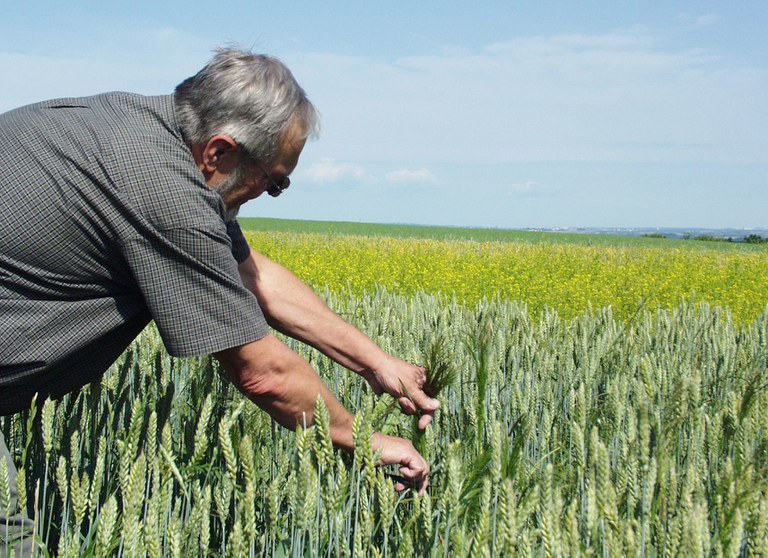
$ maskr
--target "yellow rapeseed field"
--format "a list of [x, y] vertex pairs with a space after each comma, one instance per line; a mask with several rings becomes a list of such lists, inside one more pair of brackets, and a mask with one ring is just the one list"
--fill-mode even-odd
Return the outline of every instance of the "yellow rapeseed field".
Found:
[[617, 317], [628, 319], [639, 309], [671, 308], [685, 299], [728, 308], [736, 322], [752, 321], [768, 306], [768, 252], [746, 252], [642, 247], [618, 247], [439, 240], [295, 233], [251, 233], [246, 234], [252, 245], [266, 255], [280, 262], [317, 289], [335, 291], [346, 288], [357, 294], [379, 288], [408, 295], [418, 291], [455, 296], [458, 301], [472, 304], [484, 298], [500, 297], [524, 302], [533, 313], [549, 307], [564, 318], [572, 318], [592, 309], [610, 306]]

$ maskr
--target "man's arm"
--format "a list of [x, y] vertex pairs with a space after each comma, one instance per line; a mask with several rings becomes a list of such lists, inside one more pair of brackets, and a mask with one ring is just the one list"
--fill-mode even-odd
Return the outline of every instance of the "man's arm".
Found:
[[[309, 364], [301, 357], [272, 335], [268, 336], [257, 341], [222, 351], [214, 355], [221, 363], [227, 376], [237, 388], [284, 427], [294, 430], [298, 425], [311, 424], [315, 401], [318, 395], [322, 397], [330, 415], [330, 433], [334, 445], [347, 451], [353, 451], [353, 417], [332, 394]], [[429, 466], [424, 459], [407, 440], [376, 433], [373, 441], [374, 449], [381, 452], [381, 465], [399, 464], [401, 474], [419, 488], [419, 493], [423, 495], [428, 485]], [[401, 491], [406, 486], [401, 483], [395, 486]]]
[[364, 334], [334, 313], [314, 292], [286, 268], [251, 250], [250, 257], [240, 264], [239, 269], [244, 285], [255, 294], [268, 321], [272, 327], [317, 349], [340, 364], [364, 377], [378, 394], [385, 391], [397, 399], [405, 413], [410, 414], [420, 411], [424, 413], [419, 422], [421, 429], [426, 427], [440, 403], [425, 394], [422, 390], [426, 377], [423, 369], [386, 353]]

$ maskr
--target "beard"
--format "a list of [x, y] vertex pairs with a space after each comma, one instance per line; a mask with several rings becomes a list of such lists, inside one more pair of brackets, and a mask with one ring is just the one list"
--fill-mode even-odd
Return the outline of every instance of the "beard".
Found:
[[[237, 167], [230, 175], [228, 178], [211, 187], [211, 189], [218, 193], [222, 201], [228, 197], [230, 193], [238, 187], [243, 177], [244, 173], [241, 167]], [[239, 212], [240, 207], [230, 207], [225, 204], [225, 209], [224, 218], [225, 222], [229, 222], [235, 219]]]

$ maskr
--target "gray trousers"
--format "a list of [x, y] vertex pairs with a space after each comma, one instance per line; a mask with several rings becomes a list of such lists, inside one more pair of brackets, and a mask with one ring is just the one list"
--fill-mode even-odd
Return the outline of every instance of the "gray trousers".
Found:
[[0, 509], [0, 558], [12, 557], [17, 558], [33, 556], [34, 546], [34, 523], [29, 519], [24, 511], [17, 511], [18, 501], [16, 487], [16, 470], [9, 451], [6, 446], [2, 432], [0, 432], [0, 459], [5, 460], [8, 467], [11, 500], [10, 501], [10, 514], [6, 515], [6, 509]]

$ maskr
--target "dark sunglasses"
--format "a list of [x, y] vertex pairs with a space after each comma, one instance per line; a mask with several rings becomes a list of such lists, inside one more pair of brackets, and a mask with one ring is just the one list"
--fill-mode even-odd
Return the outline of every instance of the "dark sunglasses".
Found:
[[275, 197], [280, 195], [290, 186], [291, 182], [288, 176], [283, 177], [279, 182], [272, 178], [272, 176], [266, 171], [255, 157], [245, 149], [242, 149], [269, 180], [271, 184], [266, 191], [270, 196]]
[[253, 159], [256, 165], [263, 173], [267, 177], [271, 183], [266, 192], [272, 197], [276, 197], [280, 195], [289, 187], [291, 182], [288, 176], [283, 177], [279, 182], [273, 179], [259, 163], [254, 159]]

